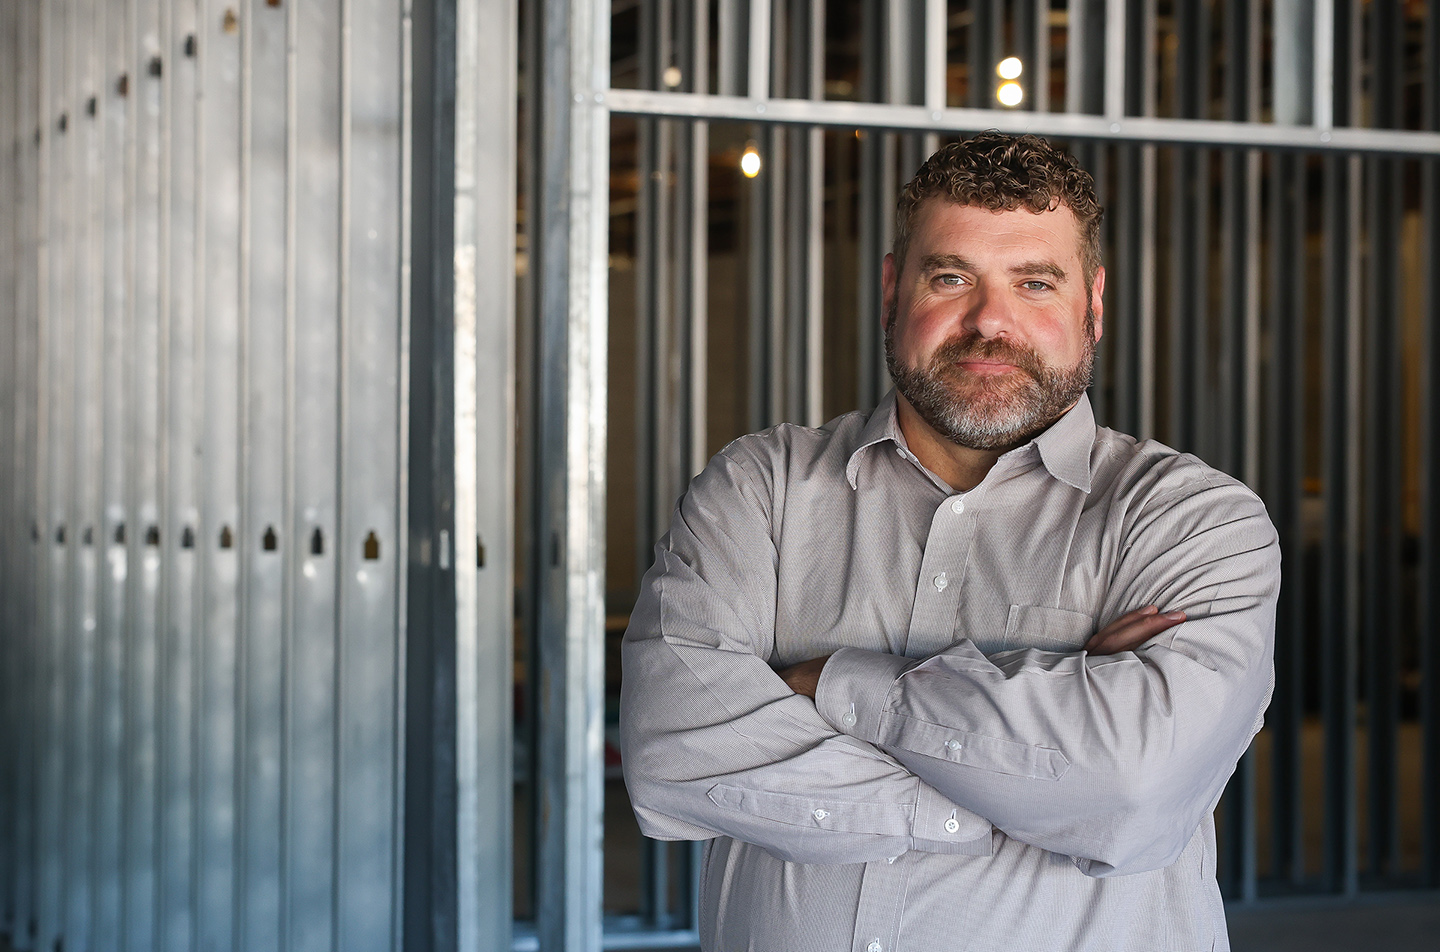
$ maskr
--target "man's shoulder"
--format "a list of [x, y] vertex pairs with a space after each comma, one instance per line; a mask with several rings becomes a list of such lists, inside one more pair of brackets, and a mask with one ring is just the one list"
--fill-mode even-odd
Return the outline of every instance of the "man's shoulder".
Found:
[[726, 462], [761, 471], [787, 470], [797, 463], [803, 466], [813, 466], [829, 458], [839, 458], [842, 471], [845, 461], [860, 445], [870, 412], [852, 411], [836, 417], [819, 427], [813, 427], [790, 423], [781, 423], [763, 430], [738, 437], [720, 450], [711, 461], [711, 467]]
[[1265, 507], [1259, 496], [1241, 480], [1209, 464], [1194, 454], [1180, 451], [1156, 440], [1144, 440], [1104, 427], [1098, 427], [1092, 454], [1092, 492], [1119, 503], [1132, 512], [1164, 510], [1177, 506], [1206, 508], [1264, 515]]

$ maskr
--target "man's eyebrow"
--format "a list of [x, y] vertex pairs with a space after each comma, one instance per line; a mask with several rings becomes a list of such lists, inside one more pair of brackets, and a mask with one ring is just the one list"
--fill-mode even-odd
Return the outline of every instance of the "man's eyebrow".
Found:
[[924, 273], [942, 270], [973, 270], [973, 263], [959, 255], [940, 253], [931, 253], [922, 257], [919, 263], [920, 272]]
[[1025, 262], [1010, 268], [1009, 273], [1019, 276], [1030, 275], [1047, 275], [1052, 277], [1058, 282], [1064, 282], [1067, 277], [1067, 272], [1053, 261], [1039, 260], [1037, 261]]

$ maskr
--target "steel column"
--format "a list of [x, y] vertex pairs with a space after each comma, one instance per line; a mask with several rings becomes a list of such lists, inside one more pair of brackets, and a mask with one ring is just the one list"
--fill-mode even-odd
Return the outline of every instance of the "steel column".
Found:
[[[604, 586], [604, 465], [606, 449], [606, 238], [608, 226], [608, 3], [574, 4], [551, 0], [544, 7], [545, 70], [540, 83], [544, 143], [538, 207], [539, 267], [561, 279], [543, 282], [540, 291], [540, 526], [544, 573], [540, 580], [539, 651], [543, 676], [539, 692], [540, 880], [545, 890], [537, 897], [540, 950], [599, 950], [601, 943], [601, 885]], [[751, 56], [751, 90], [768, 86], [754, 75], [769, 58]]]
[[[459, 949], [510, 948], [513, 832], [512, 796], [513, 596], [515, 359], [515, 110], [517, 5], [468, 2], [457, 6], [454, 378], [457, 678], [457, 725]], [[471, 547], [471, 525], [478, 534]]]

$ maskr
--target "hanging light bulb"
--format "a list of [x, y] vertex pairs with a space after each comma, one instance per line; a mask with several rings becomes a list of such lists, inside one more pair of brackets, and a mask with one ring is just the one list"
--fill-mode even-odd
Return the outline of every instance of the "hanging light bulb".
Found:
[[1011, 56], [1002, 60], [997, 64], [996, 71], [997, 75], [1002, 79], [1007, 80], [1014, 80], [1019, 78], [1023, 72], [1023, 62], [1017, 57]]
[[747, 178], [754, 178], [759, 174], [762, 164], [761, 157], [753, 140], [748, 142], [740, 160], [740, 169]]
[[1006, 107], [1013, 107], [1019, 104], [1024, 98], [1023, 88], [1018, 82], [1008, 81], [999, 86], [996, 92], [997, 100]]

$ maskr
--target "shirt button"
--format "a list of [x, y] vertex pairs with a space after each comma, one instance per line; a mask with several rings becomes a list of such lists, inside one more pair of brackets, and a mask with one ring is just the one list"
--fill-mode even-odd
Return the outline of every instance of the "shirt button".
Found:
[[867, 952], [883, 952], [883, 947], [878, 938], [873, 940], [867, 947]]
[[841, 722], [846, 728], [854, 727], [857, 722], [857, 716], [852, 712], [847, 712], [841, 717]]
[[952, 511], [956, 514], [964, 513], [965, 505], [963, 500], [958, 498], [952, 501], [951, 506]]
[[953, 817], [946, 820], [944, 826], [946, 832], [952, 834], [958, 833], [959, 828], [959, 824], [956, 818]]
[[948, 585], [948, 577], [946, 573], [942, 572], [934, 577], [933, 584], [936, 590], [940, 592], [944, 591]]
[[961, 749], [962, 745], [959, 741], [953, 739], [946, 741], [945, 745], [948, 750], [955, 751]]
[[814, 817], [818, 820], [823, 820], [831, 814], [827, 811], [821, 808], [817, 808], [813, 812]]
[[902, 448], [897, 447], [896, 449], [897, 455], [903, 458], [906, 456], [906, 451]]

